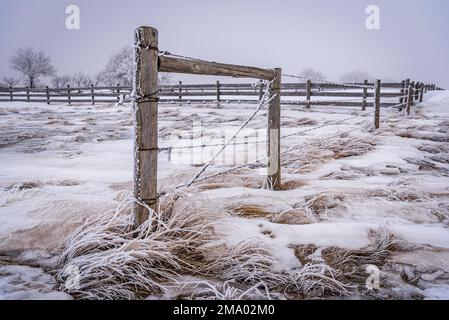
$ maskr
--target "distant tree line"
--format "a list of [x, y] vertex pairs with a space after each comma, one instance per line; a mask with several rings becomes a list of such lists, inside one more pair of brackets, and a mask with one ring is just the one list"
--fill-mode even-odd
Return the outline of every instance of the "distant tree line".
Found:
[[[7, 77], [3, 77], [0, 81], [0, 86], [5, 87], [23, 85], [31, 88], [43, 86], [42, 78], [49, 78], [49, 82], [53, 88], [63, 88], [68, 86], [75, 87], [86, 87], [91, 85], [98, 86], [114, 86], [118, 84], [121, 86], [132, 86], [134, 51], [132, 47], [125, 47], [111, 55], [104, 68], [93, 77], [81, 71], [71, 74], [57, 74], [56, 70], [52, 64], [50, 57], [41, 52], [36, 52], [30, 48], [18, 49], [14, 55], [10, 57], [10, 68], [20, 73], [21, 78]], [[360, 83], [365, 80], [372, 81], [375, 79], [363, 71], [353, 71], [345, 74], [340, 78], [340, 82], [351, 83]], [[321, 72], [312, 68], [305, 68], [300, 74], [304, 79], [317, 80], [325, 80], [327, 77]], [[169, 74], [164, 74], [162, 72], [159, 80], [161, 84], [169, 84], [172, 82]]]
[[[42, 80], [46, 77], [48, 83], [55, 88], [63, 88], [68, 86], [75, 87], [86, 87], [91, 85], [98, 86], [114, 86], [118, 84], [121, 86], [132, 86], [134, 51], [132, 47], [125, 47], [113, 54], [112, 54], [104, 68], [93, 77], [81, 71], [71, 74], [57, 74], [56, 70], [51, 61], [50, 57], [41, 52], [36, 52], [30, 48], [19, 49], [9, 60], [11, 69], [16, 71], [22, 76], [18, 78], [4, 76], [0, 81], [0, 86], [4, 87], [24, 85], [33, 88], [43, 86]], [[162, 73], [159, 80], [163, 84], [169, 84], [171, 81], [170, 75]]]

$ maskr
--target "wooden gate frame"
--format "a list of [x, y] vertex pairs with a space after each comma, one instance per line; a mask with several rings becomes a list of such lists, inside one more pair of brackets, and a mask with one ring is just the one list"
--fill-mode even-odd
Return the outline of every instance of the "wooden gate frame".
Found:
[[278, 95], [269, 103], [267, 115], [267, 153], [268, 157], [267, 184], [274, 190], [280, 189], [281, 183], [280, 144], [280, 111], [281, 67], [273, 70], [203, 61], [183, 59], [159, 55], [158, 42], [158, 30], [152, 27], [142, 26], [135, 31], [135, 80], [133, 86], [135, 98], [134, 105], [135, 116], [134, 120], [135, 140], [134, 183], [134, 196], [136, 200], [133, 207], [134, 223], [136, 227], [148, 220], [149, 212], [146, 206], [156, 211], [158, 202], [157, 181], [158, 139], [158, 72], [167, 72], [206, 75], [225, 76], [260, 79], [272, 81], [269, 90], [272, 95]]

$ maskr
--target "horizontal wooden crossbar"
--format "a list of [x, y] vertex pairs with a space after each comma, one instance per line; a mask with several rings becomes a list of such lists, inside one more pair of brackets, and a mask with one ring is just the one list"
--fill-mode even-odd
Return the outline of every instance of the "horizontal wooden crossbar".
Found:
[[171, 57], [161, 56], [159, 59], [159, 72], [166, 72], [203, 75], [227, 76], [239, 78], [253, 78], [258, 79], [271, 80], [274, 78], [275, 74], [274, 70], [252, 67], [220, 63], [204, 61], [183, 59]]

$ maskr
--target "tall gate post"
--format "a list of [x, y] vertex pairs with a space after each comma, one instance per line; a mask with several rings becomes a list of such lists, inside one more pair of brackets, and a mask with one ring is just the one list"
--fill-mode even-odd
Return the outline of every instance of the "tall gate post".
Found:
[[279, 190], [281, 187], [281, 174], [280, 151], [280, 123], [281, 111], [280, 107], [281, 97], [280, 98], [281, 90], [281, 76], [282, 72], [281, 68], [275, 68], [275, 76], [270, 86], [270, 91], [271, 95], [277, 95], [271, 102], [268, 108], [268, 130], [267, 139], [268, 143], [267, 148], [268, 159], [267, 180], [268, 187], [274, 190]]
[[134, 107], [135, 117], [134, 121], [135, 139], [134, 187], [134, 196], [136, 200], [133, 207], [134, 222], [136, 228], [149, 218], [149, 211], [141, 204], [144, 204], [152, 209], [156, 209], [157, 205], [157, 171], [158, 149], [158, 37], [158, 33], [156, 29], [149, 27], [139, 27], [135, 32], [135, 79], [133, 87], [135, 96]]

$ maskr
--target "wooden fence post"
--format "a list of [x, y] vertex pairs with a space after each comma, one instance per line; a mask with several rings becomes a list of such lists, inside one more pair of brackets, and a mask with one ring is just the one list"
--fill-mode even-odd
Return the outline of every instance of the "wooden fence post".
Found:
[[133, 207], [134, 223], [137, 228], [148, 219], [149, 213], [145, 206], [155, 210], [157, 207], [157, 170], [158, 148], [158, 39], [158, 33], [156, 29], [149, 27], [139, 27], [135, 32], [135, 55], [136, 59], [135, 72], [134, 91], [136, 96], [134, 101], [135, 119], [135, 153], [134, 176], [134, 196], [136, 200]]
[[414, 88], [415, 90], [415, 82], [413, 82], [415, 81], [411, 82], [412, 90], [411, 102], [411, 106], [415, 105], [414, 104], [415, 98]]
[[401, 95], [399, 101], [400, 107], [399, 105], [398, 111], [401, 112], [403, 108], [405, 100], [405, 95], [404, 97], [406, 90], [406, 80], [401, 81], [401, 83], [402, 86], [400, 91]]
[[419, 98], [419, 89], [421, 84], [419, 83], [421, 82], [416, 82], [414, 90], [415, 95], [414, 100], [418, 100]]
[[275, 76], [270, 86], [270, 91], [271, 95], [277, 95], [271, 102], [268, 108], [267, 117], [268, 115], [268, 130], [267, 139], [268, 143], [267, 148], [268, 157], [267, 180], [267, 186], [273, 190], [279, 190], [281, 187], [280, 142], [280, 120], [281, 114], [280, 105], [281, 83], [281, 76], [282, 72], [281, 68], [275, 68]]
[[374, 119], [375, 129], [379, 129], [380, 125], [380, 116], [381, 96], [381, 80], [376, 80], [375, 84], [374, 93], [374, 109], [375, 107]]
[[29, 102], [30, 98], [30, 89], [28, 85], [26, 88], [27, 101]]
[[95, 105], [95, 99], [94, 90], [94, 86], [95, 85], [91, 84], [91, 101], [92, 105]]
[[68, 101], [69, 106], [71, 103], [70, 87], [70, 85], [67, 85], [67, 89]]
[[259, 103], [262, 99], [264, 94], [264, 84], [262, 80], [260, 80], [259, 85]]
[[311, 102], [310, 104], [311, 96], [311, 80], [307, 80], [306, 87], [306, 109], [310, 109], [310, 108]]
[[406, 108], [409, 98], [408, 94], [409, 90], [409, 87], [411, 83], [410, 84], [410, 79], [406, 79], [405, 84], [405, 89], [406, 89], [404, 94], [405, 96], [404, 100], [404, 104], [405, 108]]
[[220, 106], [220, 83], [217, 79], [216, 83], [216, 87], [217, 101], [217, 105]]
[[50, 103], [50, 97], [49, 88], [50, 87], [46, 86], [46, 101], [49, 106]]
[[367, 104], [368, 90], [368, 80], [364, 80], [363, 96], [362, 105], [362, 111], [366, 111]]
[[411, 115], [410, 114], [411, 107], [413, 102], [412, 103], [413, 97], [413, 86], [410, 84], [408, 88], [408, 93], [407, 102], [406, 111], [407, 115]]
[[13, 101], [13, 90], [11, 84], [9, 87], [10, 99], [10, 101]]
[[179, 103], [181, 106], [182, 100], [182, 81], [179, 81]]
[[420, 88], [419, 99], [419, 103], [422, 103], [423, 102], [424, 92], [424, 87], [425, 87], [423, 83], [421, 83]]

